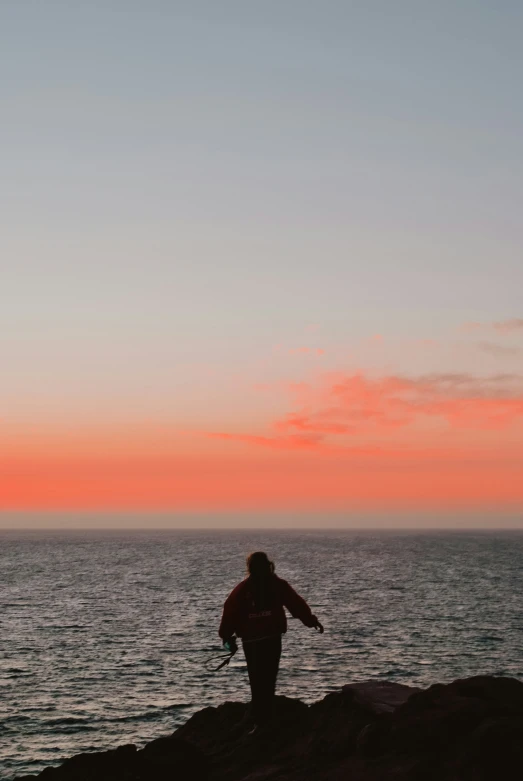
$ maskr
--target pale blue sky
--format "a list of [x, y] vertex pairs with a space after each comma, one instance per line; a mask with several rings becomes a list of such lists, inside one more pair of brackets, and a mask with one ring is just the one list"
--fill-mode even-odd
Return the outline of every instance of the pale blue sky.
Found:
[[[213, 372], [213, 392], [229, 398], [235, 375], [248, 370], [254, 379], [301, 373], [273, 354], [275, 345], [323, 347], [328, 368], [340, 368], [345, 350], [362, 356], [361, 341], [378, 332], [400, 341], [413, 336], [450, 340], [462, 322], [499, 320], [522, 315], [523, 289], [523, 105], [521, 100], [523, 4], [510, 1], [439, 0], [206, 2], [87, 0], [5, 0], [0, 4], [1, 144], [2, 149], [0, 339], [3, 405], [23, 416], [31, 409], [51, 415], [65, 408], [118, 400], [149, 412], [169, 396], [179, 415], [186, 414]], [[368, 363], [411, 372], [431, 369], [516, 370], [516, 364], [479, 354], [465, 359], [459, 348], [441, 359], [403, 352], [400, 345]]]

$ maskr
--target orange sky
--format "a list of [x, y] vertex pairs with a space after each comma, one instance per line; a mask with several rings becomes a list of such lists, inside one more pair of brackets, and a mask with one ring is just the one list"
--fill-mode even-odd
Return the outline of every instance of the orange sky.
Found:
[[271, 511], [292, 510], [333, 511], [422, 509], [447, 511], [454, 509], [523, 510], [523, 394], [518, 377], [494, 376], [481, 379], [472, 375], [446, 373], [418, 377], [371, 375], [360, 372], [321, 374], [274, 391], [289, 409], [271, 420], [258, 419], [246, 431], [241, 425], [219, 430], [188, 430], [177, 424], [146, 423], [82, 425], [3, 425], [3, 452], [0, 458], [0, 510], [92, 510]]
[[256, 456], [179, 459], [105, 459], [101, 457], [95, 460], [73, 459], [4, 460], [0, 463], [4, 484], [2, 488], [2, 510], [39, 509], [215, 510], [340, 510], [421, 508], [425, 509], [480, 508], [523, 508], [522, 452], [511, 457], [477, 459], [475, 452], [461, 453], [459, 459], [422, 450], [408, 458], [401, 454], [347, 458], [334, 460], [305, 457], [262, 459]]

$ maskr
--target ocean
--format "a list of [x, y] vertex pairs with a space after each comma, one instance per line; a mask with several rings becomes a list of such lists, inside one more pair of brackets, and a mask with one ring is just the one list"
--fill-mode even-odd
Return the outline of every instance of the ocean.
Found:
[[522, 606], [523, 532], [468, 532], [191, 531], [109, 532], [0, 532], [0, 780], [38, 771], [78, 752], [105, 749], [132, 742], [138, 745], [171, 732], [197, 710], [228, 700], [248, 700], [246, 667], [241, 652], [225, 670], [213, 674], [204, 663], [211, 656], [222, 653], [217, 633], [223, 601], [244, 574], [246, 553], [265, 549], [276, 563], [277, 573], [289, 581], [307, 600], [326, 628], [323, 636], [291, 619], [285, 639], [278, 692], [312, 702], [346, 683], [370, 679], [385, 679], [423, 686], [481, 673], [523, 677]]

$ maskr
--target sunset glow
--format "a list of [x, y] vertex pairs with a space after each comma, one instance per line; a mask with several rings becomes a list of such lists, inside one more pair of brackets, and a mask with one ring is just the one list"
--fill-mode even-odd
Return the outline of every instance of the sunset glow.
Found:
[[1, 141], [8, 153], [2, 174], [6, 197], [0, 241], [0, 512], [72, 511], [265, 512], [437, 511], [444, 515], [464, 508], [491, 513], [493, 526], [502, 507], [523, 520], [523, 285], [521, 200], [523, 124], [515, 106], [521, 48], [515, 9], [478, 8], [472, 36], [468, 10], [448, 3], [376, 12], [365, 4], [307, 4], [207, 4], [184, 10], [162, 4], [32, 4], [30, 14], [17, 3], [6, 5], [1, 48], [7, 69]]
[[[216, 431], [188, 431], [174, 424], [83, 427], [42, 431], [4, 426], [2, 510], [62, 509], [95, 510], [270, 510], [371, 510], [481, 508], [517, 509], [523, 507], [523, 395], [519, 381], [509, 376], [480, 378], [462, 375], [433, 375], [416, 379], [394, 376], [371, 378], [361, 373], [337, 373], [318, 378], [315, 384], [296, 384], [286, 393], [296, 406], [277, 420], [254, 423], [251, 430], [219, 431], [220, 420], [216, 420]], [[256, 421], [257, 411], [253, 405], [252, 418]]]

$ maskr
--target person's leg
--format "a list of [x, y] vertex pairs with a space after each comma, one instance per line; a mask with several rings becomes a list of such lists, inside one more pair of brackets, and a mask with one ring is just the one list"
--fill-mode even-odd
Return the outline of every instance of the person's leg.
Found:
[[260, 715], [261, 723], [265, 723], [269, 722], [272, 716], [277, 677], [278, 673], [281, 654], [281, 635], [269, 638], [264, 641], [262, 672], [261, 676], [262, 680], [260, 708]]
[[251, 691], [251, 712], [253, 720], [256, 724], [259, 724], [263, 709], [263, 667], [261, 663], [262, 657], [259, 647], [260, 643], [256, 642], [245, 642], [243, 645], [246, 661]]
[[281, 636], [275, 636], [250, 644], [247, 653], [250, 660], [250, 676], [252, 696], [252, 707], [254, 720], [259, 725], [265, 725], [271, 718], [281, 651]]
[[267, 723], [271, 717], [277, 677], [281, 652], [281, 635], [258, 641], [243, 643], [244, 651], [248, 670], [252, 699], [251, 708], [254, 722], [259, 725]]

